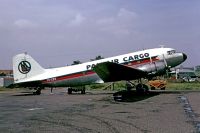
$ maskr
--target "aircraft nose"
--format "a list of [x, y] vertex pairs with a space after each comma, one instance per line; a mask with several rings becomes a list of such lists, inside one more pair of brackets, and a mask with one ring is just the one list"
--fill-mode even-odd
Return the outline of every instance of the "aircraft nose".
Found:
[[183, 60], [185, 61], [187, 59], [187, 55], [183, 53]]

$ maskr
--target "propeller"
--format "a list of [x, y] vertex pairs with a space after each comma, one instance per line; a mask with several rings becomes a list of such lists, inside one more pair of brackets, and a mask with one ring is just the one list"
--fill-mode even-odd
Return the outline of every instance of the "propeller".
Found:
[[165, 57], [163, 53], [163, 57], [164, 63], [166, 67], [166, 76], [169, 77], [169, 73], [171, 72], [171, 66], [168, 65]]

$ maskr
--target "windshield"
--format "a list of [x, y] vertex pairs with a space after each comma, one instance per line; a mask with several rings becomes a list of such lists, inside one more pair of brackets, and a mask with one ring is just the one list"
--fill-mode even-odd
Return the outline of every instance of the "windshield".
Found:
[[169, 55], [171, 55], [177, 52], [174, 50], [170, 50], [172, 51], [167, 51], [168, 56]]

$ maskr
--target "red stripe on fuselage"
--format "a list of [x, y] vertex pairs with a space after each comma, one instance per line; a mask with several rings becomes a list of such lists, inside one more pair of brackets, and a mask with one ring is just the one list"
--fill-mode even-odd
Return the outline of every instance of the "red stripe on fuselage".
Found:
[[[87, 70], [89, 71], [85, 71], [72, 74], [58, 77], [47, 79], [42, 82], [45, 83], [52, 83], [52, 82], [64, 80], [78, 78], [83, 76], [87, 76], [90, 75], [95, 74], [95, 72], [91, 70]], [[140, 65], [146, 63], [150, 63], [151, 61], [154, 62], [158, 60], [160, 60], [155, 57], [151, 59], [152, 60], [148, 59], [140, 60], [129, 62], [128, 61], [126, 65], [124, 64], [126, 63], [121, 64], [123, 65], [131, 67], [130, 66], [136, 65]]]
[[69, 79], [78, 78], [79, 77], [91, 75], [96, 73], [90, 70], [89, 71], [81, 72], [73, 74], [63, 76], [59, 77], [52, 78], [44, 80], [43, 83], [49, 83], [53, 82], [58, 81]]
[[86, 76], [96, 73], [92, 71], [86, 71], [84, 72], [80, 72], [75, 74], [63, 76], [64, 77], [58, 77], [57, 80], [59, 81], [60, 80], [71, 79], [83, 76]]
[[156, 58], [158, 57], [155, 57], [150, 60], [150, 59], [141, 60], [130, 62], [129, 61], [127, 66], [139, 65], [147, 63], [150, 63], [151, 61], [154, 62], [160, 60]]

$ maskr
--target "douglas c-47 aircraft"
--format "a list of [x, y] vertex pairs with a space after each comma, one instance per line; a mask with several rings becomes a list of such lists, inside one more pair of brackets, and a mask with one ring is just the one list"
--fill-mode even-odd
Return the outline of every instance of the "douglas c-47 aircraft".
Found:
[[[47, 87], [66, 87], [83, 86], [88, 84], [97, 83], [112, 82], [124, 80], [128, 81], [133, 80], [144, 78], [150, 79], [155, 76], [165, 74], [169, 69], [178, 65], [185, 61], [187, 58], [186, 54], [177, 52], [172, 48], [154, 48], [126, 54], [94, 61], [88, 62], [81, 64], [70, 66], [61, 67], [59, 68], [45, 69], [38, 64], [31, 56], [25, 53], [14, 56], [13, 59], [14, 84], [21, 86], [28, 87], [33, 87], [37, 88], [36, 94], [40, 94], [42, 88]], [[146, 89], [139, 79], [140, 82], [136, 85], [136, 91], [142, 92], [141, 90], [145, 92]]]

